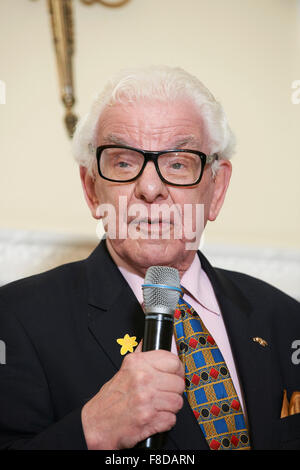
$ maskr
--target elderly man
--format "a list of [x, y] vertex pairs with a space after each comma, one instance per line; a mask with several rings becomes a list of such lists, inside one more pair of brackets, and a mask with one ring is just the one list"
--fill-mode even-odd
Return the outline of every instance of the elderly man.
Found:
[[[255, 449], [300, 448], [300, 413], [289, 416], [296, 408], [300, 381], [299, 366], [291, 360], [293, 342], [300, 334], [299, 303], [270, 286], [246, 275], [213, 268], [196, 248], [206, 222], [215, 220], [222, 206], [231, 175], [230, 157], [233, 151], [234, 139], [221, 106], [198, 80], [182, 70], [163, 66], [123, 72], [107, 85], [103, 93], [96, 98], [90, 112], [78, 127], [74, 139], [74, 154], [79, 164], [84, 196], [94, 218], [102, 218], [107, 235], [87, 260], [62, 266], [51, 271], [4, 286], [0, 292], [0, 336], [7, 346], [7, 361], [0, 369], [0, 447], [16, 449], [121, 449], [135, 447], [152, 435], [163, 432], [165, 449]], [[174, 333], [172, 350], [142, 351], [144, 324], [142, 288], [146, 271], [150, 266], [169, 266], [178, 269], [182, 293], [174, 315]], [[192, 208], [188, 217], [184, 216], [188, 208]]]

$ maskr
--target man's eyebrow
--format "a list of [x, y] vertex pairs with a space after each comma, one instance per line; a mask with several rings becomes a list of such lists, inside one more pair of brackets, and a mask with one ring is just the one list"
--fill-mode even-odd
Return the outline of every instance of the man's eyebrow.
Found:
[[[190, 145], [190, 146], [195, 147], [199, 147], [200, 144], [198, 139], [196, 139], [192, 134], [191, 136], [187, 136], [179, 138], [178, 139], [173, 141], [173, 144], [169, 147], [172, 148], [178, 148]], [[107, 136], [103, 138], [103, 145], [110, 144], [126, 146], [130, 146], [130, 144], [120, 137], [114, 134], [108, 134]]]
[[127, 142], [120, 137], [114, 134], [108, 134], [107, 136], [103, 138], [103, 141], [104, 145], [109, 144], [121, 145], [125, 146], [129, 146], [128, 142]]
[[193, 136], [188, 136], [179, 139], [174, 142], [173, 147], [173, 148], [177, 148], [190, 145], [191, 146], [199, 146], [199, 140], [197, 139]]

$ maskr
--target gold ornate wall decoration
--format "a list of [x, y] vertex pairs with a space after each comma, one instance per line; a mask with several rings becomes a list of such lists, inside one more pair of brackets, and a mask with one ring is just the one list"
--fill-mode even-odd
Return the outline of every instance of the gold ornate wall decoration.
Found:
[[99, 3], [105, 6], [110, 7], [117, 7], [125, 5], [130, 0], [81, 0], [81, 2], [87, 5], [90, 5], [95, 3]]
[[[59, 80], [60, 96], [66, 110], [65, 115], [65, 124], [69, 137], [73, 136], [78, 119], [73, 109], [75, 102], [75, 96], [73, 74], [74, 35], [73, 18], [73, 0], [48, 0], [48, 7], [51, 19], [51, 26], [56, 58]], [[123, 6], [130, 0], [81, 0], [82, 3], [89, 6], [97, 3], [111, 8]]]
[[56, 56], [59, 80], [60, 93], [62, 101], [66, 109], [65, 118], [65, 123], [69, 137], [72, 137], [74, 132], [77, 121], [77, 117], [72, 110], [75, 103], [75, 99], [73, 79], [73, 72], [72, 61], [74, 49], [73, 19], [72, 10], [72, 0], [48, 0], [48, 5], [51, 18], [51, 24], [54, 44]]

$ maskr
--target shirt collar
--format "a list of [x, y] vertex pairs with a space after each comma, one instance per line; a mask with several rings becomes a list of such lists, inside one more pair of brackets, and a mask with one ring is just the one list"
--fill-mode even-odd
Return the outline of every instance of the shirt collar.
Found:
[[[181, 279], [181, 283], [188, 295], [194, 298], [200, 305], [213, 313], [220, 315], [220, 310], [211, 284], [206, 274], [202, 268], [199, 256], [196, 254], [192, 263]], [[142, 284], [144, 283], [144, 279], [140, 276], [130, 271], [123, 266], [119, 266], [120, 271], [133, 291], [140, 304], [143, 304]]]
[[143, 304], [143, 300], [142, 285], [144, 283], [144, 279], [140, 276], [128, 270], [123, 266], [118, 266], [119, 269], [125, 279], [131, 288], [134, 293], [140, 304]]
[[184, 288], [187, 293], [192, 297], [203, 307], [215, 314], [220, 315], [220, 311], [219, 306], [216, 299], [214, 291], [208, 277], [205, 272], [202, 268], [199, 256], [196, 254], [192, 263], [188, 270], [184, 274], [181, 280], [181, 284]]

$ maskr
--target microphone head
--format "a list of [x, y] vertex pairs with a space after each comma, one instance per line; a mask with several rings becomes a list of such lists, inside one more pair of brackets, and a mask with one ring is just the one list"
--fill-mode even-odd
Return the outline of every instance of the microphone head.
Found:
[[178, 270], [174, 268], [165, 266], [151, 266], [146, 273], [143, 289], [143, 294], [145, 310], [145, 313], [160, 313], [173, 315], [177, 305], [180, 295], [180, 279]]

